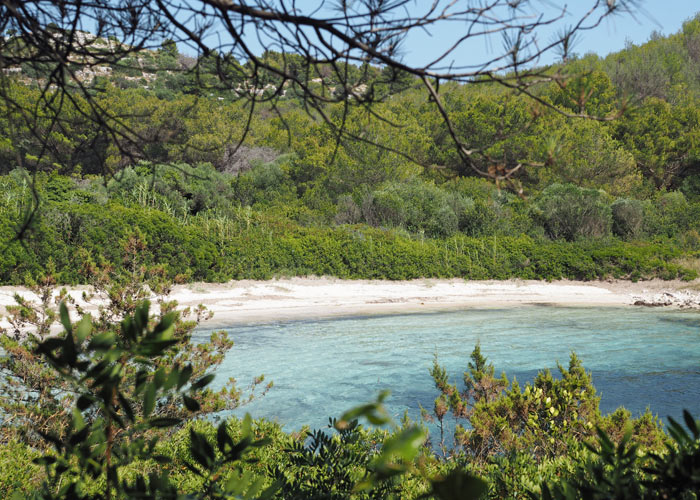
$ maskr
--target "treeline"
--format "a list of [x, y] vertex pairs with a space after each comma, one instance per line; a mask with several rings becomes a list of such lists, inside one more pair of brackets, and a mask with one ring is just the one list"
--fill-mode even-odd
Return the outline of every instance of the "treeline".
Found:
[[[36, 276], [50, 259], [63, 282], [81, 282], [76, 255], [117, 264], [121, 242], [137, 231], [147, 244], [145, 259], [163, 264], [171, 277], [186, 280], [221, 280], [324, 273], [353, 278], [410, 278], [424, 276], [487, 278], [593, 279], [611, 276], [633, 279], [695, 277], [700, 247], [700, 76], [692, 68], [698, 57], [700, 18], [688, 21], [681, 32], [604, 58], [589, 55], [550, 69], [578, 75], [564, 84], [538, 88], [538, 97], [564, 112], [609, 117], [626, 110], [617, 120], [606, 121], [571, 119], [491, 84], [443, 86], [441, 91], [457, 135], [477, 152], [474, 166], [483, 171], [518, 168], [508, 189], [480, 179], [460, 160], [442, 117], [410, 78], [401, 77], [402, 87], [384, 88], [385, 98], [368, 113], [363, 107], [344, 108], [344, 101], [327, 105], [326, 116], [358, 139], [339, 138], [323, 119], [307, 113], [292, 93], [274, 109], [261, 103], [253, 113], [231, 94], [205, 93], [183, 79], [189, 64], [172, 43], [144, 56], [143, 67], [161, 67], [154, 82], [126, 89], [107, 78], [93, 80], [91, 103], [77, 94], [57, 105], [33, 83], [11, 76], [5, 81], [11, 99], [0, 102], [0, 171], [2, 175], [2, 240], [11, 242], [1, 258], [1, 282], [20, 284], [26, 275]], [[368, 67], [354, 69], [359, 82], [396, 82], [396, 77]], [[644, 89], [633, 69], [644, 65], [667, 77]], [[268, 52], [269, 64], [305, 63]], [[36, 117], [20, 113], [14, 103], [27, 110], [39, 101]]]
[[[79, 94], [58, 104], [40, 92], [37, 80], [7, 77], [5, 93], [12, 98], [2, 104], [0, 135], [5, 138], [0, 151], [0, 169], [5, 172], [17, 167], [79, 175], [116, 172], [143, 159], [158, 163], [184, 162], [193, 165], [207, 161], [221, 171], [235, 169], [239, 158], [238, 139], [246, 137], [245, 149], [268, 148], [277, 154], [296, 153], [292, 179], [311, 204], [336, 203], [339, 196], [385, 182], [400, 182], [418, 177], [442, 182], [449, 177], [474, 174], [460, 159], [440, 115], [414, 79], [401, 77], [402, 86], [378, 90], [382, 81], [394, 82], [397, 78], [378, 68], [348, 66], [349, 81], [361, 82], [380, 100], [369, 114], [363, 107], [352, 107], [346, 116], [344, 100], [327, 105], [326, 116], [363, 141], [343, 140], [338, 145], [336, 135], [318, 115], [307, 116], [301, 98], [293, 95], [277, 102], [277, 110], [259, 102], [249, 122], [249, 106], [234, 90], [220, 91], [205, 83], [221, 70], [204, 58], [198, 62], [196, 75], [186, 71], [197, 62], [178, 53], [176, 45], [167, 42], [160, 51], [146, 51], [134, 64], [139, 68], [161, 68], [152, 80], [128, 89], [115, 85], [114, 76], [94, 79], [87, 87], [94, 101], [90, 106]], [[571, 80], [537, 89], [538, 97], [564, 112], [609, 117], [625, 111], [619, 119], [606, 122], [570, 119], [490, 83], [443, 86], [440, 91], [458, 137], [476, 151], [475, 160], [481, 170], [522, 165], [515, 176], [527, 193], [537, 192], [553, 182], [571, 182], [580, 186], [604, 190], [614, 196], [650, 197], [656, 189], [680, 190], [687, 196], [698, 196], [700, 123], [700, 76], [695, 68], [700, 57], [700, 18], [686, 21], [681, 32], [666, 38], [655, 36], [643, 46], [633, 46], [603, 59], [591, 54], [553, 67], [549, 70], [572, 76]], [[303, 73], [305, 63], [301, 57], [267, 52], [263, 58], [270, 65], [286, 65]], [[333, 86], [333, 73], [320, 68], [309, 79]], [[40, 101], [36, 116], [28, 117], [15, 111], [18, 105], [25, 109]], [[37, 137], [47, 138], [48, 150], [44, 150]], [[363, 140], [379, 144], [387, 149], [372, 148]], [[131, 65], [126, 61], [115, 73]], [[230, 61], [232, 68], [246, 65]]]

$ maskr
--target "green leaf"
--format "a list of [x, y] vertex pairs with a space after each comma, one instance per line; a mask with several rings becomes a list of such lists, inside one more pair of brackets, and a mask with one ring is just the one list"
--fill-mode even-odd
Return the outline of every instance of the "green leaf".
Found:
[[180, 370], [178, 378], [177, 389], [181, 389], [189, 380], [192, 374], [193, 370], [191, 365], [187, 365], [182, 369]]
[[208, 374], [193, 383], [191, 387], [192, 390], [197, 390], [201, 389], [205, 387], [211, 383], [215, 377], [215, 375], [213, 374]]
[[143, 369], [139, 369], [136, 373], [134, 377], [134, 395], [138, 395], [143, 392], [144, 389], [149, 377], [149, 371]]
[[390, 457], [397, 456], [404, 460], [409, 461], [413, 460], [420, 450], [426, 438], [426, 434], [421, 428], [414, 426], [402, 430], [397, 434], [387, 439], [381, 451], [380, 457]]
[[62, 301], [59, 306], [60, 318], [62, 324], [69, 335], [72, 335], [72, 326], [66, 304]]
[[41, 456], [43, 457], [38, 457], [33, 459], [32, 462], [38, 465], [50, 465], [56, 462], [56, 458], [53, 456]]
[[161, 428], [171, 427], [177, 425], [181, 423], [181, 419], [168, 417], [157, 417], [150, 420], [148, 424], [152, 427]]
[[132, 410], [131, 404], [124, 396], [121, 391], [117, 391], [117, 397], [119, 402], [124, 412], [129, 420], [133, 422], [135, 420], [134, 415], [133, 408]]
[[123, 319], [121, 323], [121, 327], [122, 337], [129, 340], [133, 341], [137, 341], [137, 328], [134, 321], [132, 317], [127, 316]]
[[241, 435], [243, 438], [247, 438], [252, 435], [252, 418], [250, 414], [246, 413], [241, 423]]
[[279, 480], [277, 480], [274, 482], [257, 497], [258, 500], [267, 500], [272, 499], [275, 495], [282, 487], [282, 482]]
[[150, 303], [148, 300], [144, 300], [140, 306], [136, 310], [134, 315], [134, 319], [139, 330], [143, 331], [147, 328], [148, 322]]
[[143, 411], [144, 417], [148, 417], [152, 412], [154, 408], [155, 404], [156, 389], [154, 383], [146, 384], [145, 395], [144, 393]]
[[92, 406], [93, 402], [93, 398], [83, 394], [83, 395], [79, 396], [78, 400], [76, 402], [76, 407], [81, 411], [83, 411]]
[[553, 498], [550, 490], [548, 485], [546, 483], [542, 483], [541, 490], [542, 500], [553, 500]]
[[92, 327], [91, 319], [89, 315], [85, 315], [81, 320], [78, 325], [76, 331], [76, 338], [78, 343], [82, 343], [89, 335], [91, 331]]
[[391, 421], [383, 405], [383, 401], [388, 397], [390, 391], [382, 391], [379, 395], [376, 402], [358, 406], [344, 413], [335, 425], [336, 429], [341, 430], [347, 427], [349, 423], [361, 417], [365, 417], [372, 425], [385, 425]]
[[163, 385], [166, 378], [166, 372], [164, 367], [160, 367], [155, 373], [153, 378], [153, 382], [156, 387], [157, 388], [161, 388]]
[[178, 382], [180, 373], [175, 366], [168, 375], [163, 385], [163, 390], [167, 391], [174, 387]]
[[61, 354], [61, 360], [68, 366], [73, 367], [77, 360], [77, 351], [72, 332], [68, 331], [63, 341], [63, 351]]
[[98, 350], [106, 350], [113, 346], [115, 343], [116, 338], [114, 332], [106, 332], [93, 337], [89, 345], [91, 349]]
[[224, 454], [233, 448], [234, 444], [232, 439], [229, 434], [227, 430], [227, 424], [225, 420], [220, 423], [217, 429], [217, 442], [219, 450]]
[[62, 345], [62, 339], [55, 337], [47, 339], [38, 346], [38, 352], [43, 353], [47, 355], [51, 355], [52, 351], [53, 351]]
[[51, 443], [59, 450], [63, 449], [63, 444], [59, 438], [51, 433], [45, 432], [37, 428], [37, 432], [42, 438]]
[[485, 481], [463, 470], [455, 469], [444, 478], [431, 480], [432, 492], [435, 497], [441, 500], [476, 500], [482, 498], [488, 490], [488, 486]]
[[252, 473], [249, 474], [250, 478], [246, 476], [246, 481], [249, 483], [248, 488], [243, 498], [245, 500], [258, 499], [261, 491], [265, 483], [265, 479], [262, 477], [257, 477], [251, 481], [252, 477]]
[[172, 462], [172, 460], [169, 456], [155, 454], [150, 456], [150, 458], [160, 464], [168, 464]]
[[192, 412], [199, 411], [200, 407], [200, 404], [193, 398], [186, 395], [183, 395], [183, 402], [185, 406], [188, 410]]
[[155, 357], [160, 355], [167, 349], [173, 345], [177, 344], [177, 340], [160, 340], [146, 339], [139, 345], [138, 354], [145, 356], [151, 357]]
[[82, 429], [85, 425], [85, 421], [80, 411], [77, 407], [72, 408], [73, 426], [76, 430], [78, 430]]
[[214, 449], [203, 434], [197, 432], [190, 428], [190, 452], [195, 460], [206, 469], [211, 469], [215, 459], [215, 453]]
[[695, 439], [697, 440], [699, 436], [700, 432], [698, 428], [698, 425], [696, 421], [688, 411], [685, 408], [683, 411], [683, 415], [687, 428], [692, 432]]
[[81, 429], [69, 437], [68, 442], [71, 446], [75, 446], [76, 444], [81, 443], [86, 439], [91, 429], [91, 426], [86, 426]]
[[178, 316], [178, 312], [170, 312], [162, 317], [160, 322], [157, 324], [153, 330], [153, 333], [160, 334], [169, 330], [171, 331]]

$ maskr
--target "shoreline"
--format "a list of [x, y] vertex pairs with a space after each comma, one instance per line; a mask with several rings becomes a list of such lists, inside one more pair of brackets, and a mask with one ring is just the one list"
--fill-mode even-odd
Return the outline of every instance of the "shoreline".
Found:
[[[562, 280], [549, 282], [532, 280], [470, 281], [459, 279], [417, 279], [408, 281], [348, 280], [325, 277], [306, 277], [260, 281], [246, 280], [223, 283], [193, 283], [174, 286], [169, 298], [178, 302], [180, 308], [204, 304], [215, 316], [199, 326], [206, 328], [215, 328], [229, 325], [390, 314], [404, 314], [450, 310], [537, 306], [584, 307], [620, 307], [633, 306], [641, 300], [651, 303], [666, 294], [691, 293], [692, 298], [700, 303], [700, 279], [693, 282], [653, 280], [634, 283], [629, 281], [574, 281]], [[0, 317], [6, 314], [6, 306], [14, 304], [13, 293], [19, 293], [28, 298], [37, 298], [23, 287], [0, 287]], [[97, 309], [93, 304], [86, 305], [80, 298], [85, 286], [67, 287], [70, 294], [89, 311]], [[7, 321], [2, 319], [0, 326], [8, 327]]]

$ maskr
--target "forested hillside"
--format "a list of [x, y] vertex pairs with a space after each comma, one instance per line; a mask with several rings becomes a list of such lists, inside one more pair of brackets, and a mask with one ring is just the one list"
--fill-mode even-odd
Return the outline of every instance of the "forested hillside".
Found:
[[[463, 164], [439, 114], [411, 78], [394, 75], [373, 66], [347, 66], [355, 74], [357, 91], [384, 96], [371, 110], [343, 107], [350, 95], [328, 104], [323, 112], [345, 125], [349, 135], [338, 138], [324, 121], [306, 113], [292, 83], [275, 106], [260, 104], [254, 109], [237, 99], [239, 92], [265, 92], [265, 82], [241, 81], [239, 90], [217, 90], [213, 69], [200, 60], [197, 73], [187, 70], [195, 63], [170, 42], [134, 57], [143, 70], [95, 65], [93, 74], [80, 73], [97, 104], [123, 118], [102, 129], [88, 118], [92, 105], [78, 94], [61, 104], [58, 122], [45, 142], [36, 134], [56, 116], [60, 108], [47, 106], [35, 66], [15, 69], [6, 89], [15, 101], [43, 104], [31, 120], [8, 105], [0, 114], [2, 239], [8, 242], [31, 214], [26, 240], [12, 243], [0, 261], [2, 283], [21, 284], [27, 274], [37, 277], [50, 259], [62, 282], [81, 282], [76, 256], [120, 265], [120, 247], [135, 230], [146, 246], [145, 260], [163, 264], [171, 277], [188, 280], [221, 280], [289, 275], [324, 274], [355, 278], [411, 278], [425, 276], [462, 276], [470, 278], [604, 278], [695, 277], [698, 269], [700, 201], [700, 18], [687, 21], [681, 32], [666, 38], [658, 37], [602, 59], [594, 55], [571, 59], [551, 71], [584, 76], [538, 88], [538, 98], [557, 107], [550, 109], [493, 83], [448, 86], [440, 90], [458, 134], [482, 152], [474, 169]], [[332, 73], [321, 68], [308, 80], [333, 88]], [[480, 178], [499, 169], [515, 170], [507, 183]], [[565, 113], [594, 115], [604, 120], [567, 118]], [[271, 51], [264, 56], [273, 65], [283, 62]]]

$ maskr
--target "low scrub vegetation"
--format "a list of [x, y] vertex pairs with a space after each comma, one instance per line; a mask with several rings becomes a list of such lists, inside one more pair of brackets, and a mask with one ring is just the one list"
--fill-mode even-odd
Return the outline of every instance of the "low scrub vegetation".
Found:
[[[262, 279], [291, 275], [331, 275], [344, 278], [410, 279], [424, 277], [461, 277], [469, 279], [601, 279], [610, 277], [634, 279], [694, 279], [698, 270], [682, 264], [696, 258], [700, 244], [694, 224], [700, 214], [700, 204], [689, 203], [681, 193], [668, 193], [655, 200], [613, 199], [603, 192], [569, 185], [552, 185], [528, 203], [499, 191], [484, 181], [457, 182], [439, 187], [432, 183], [384, 184], [374, 191], [340, 199], [329, 213], [311, 208], [292, 196], [290, 188], [271, 188], [277, 181], [257, 183], [202, 167], [142, 165], [138, 170], [125, 170], [122, 177], [105, 183], [100, 177], [79, 182], [57, 174], [38, 176], [37, 186], [44, 200], [33, 217], [25, 241], [12, 240], [31, 195], [24, 172], [18, 170], [0, 179], [6, 191], [0, 207], [0, 236], [9, 243], [0, 260], [0, 283], [23, 284], [42, 275], [50, 264], [59, 283], [85, 283], [87, 270], [94, 265], [124, 268], [121, 248], [135, 237], [141, 244], [140, 257], [146, 265], [159, 265], [164, 275], [177, 281], [225, 281], [233, 279]], [[266, 201], [243, 204], [241, 199]], [[269, 172], [281, 172], [274, 164]], [[273, 203], [278, 195], [284, 202]]]

